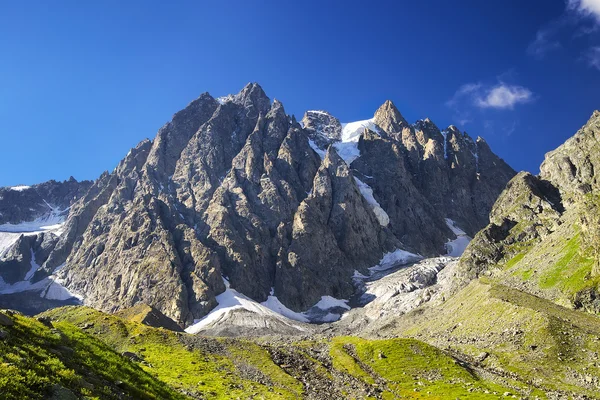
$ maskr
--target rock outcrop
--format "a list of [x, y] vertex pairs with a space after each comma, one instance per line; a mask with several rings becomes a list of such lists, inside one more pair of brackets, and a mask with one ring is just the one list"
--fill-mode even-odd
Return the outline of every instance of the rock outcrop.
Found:
[[593, 267], [595, 256], [592, 251], [593, 245], [582, 231], [583, 221], [591, 221], [600, 211], [597, 207], [589, 207], [596, 204], [600, 187], [595, 171], [600, 167], [600, 146], [598, 140], [600, 133], [600, 112], [596, 111], [587, 123], [572, 137], [554, 151], [547, 153], [538, 177], [522, 171], [511, 180], [494, 205], [490, 217], [490, 224], [477, 234], [466, 250], [460, 262], [457, 274], [462, 285], [483, 274], [495, 276], [529, 292], [572, 307], [578, 307], [597, 312], [600, 308], [594, 305], [598, 292], [597, 273]]

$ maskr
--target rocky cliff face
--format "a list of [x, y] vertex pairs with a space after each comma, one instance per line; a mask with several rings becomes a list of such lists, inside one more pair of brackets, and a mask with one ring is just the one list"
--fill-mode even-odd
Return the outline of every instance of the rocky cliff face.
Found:
[[[68, 180], [63, 182], [51, 181], [31, 186], [0, 187], [0, 225], [4, 225], [8, 224], [15, 225], [25, 221], [30, 221], [48, 219], [52, 218], [55, 220], [60, 217], [68, 214], [69, 207], [88, 190], [93, 183], [89, 181], [78, 182], [72, 177]], [[2, 230], [9, 231], [9, 226], [5, 226]]]
[[596, 111], [585, 125], [572, 137], [554, 151], [547, 153], [538, 177], [522, 171], [511, 180], [494, 205], [490, 217], [490, 224], [477, 235], [466, 250], [459, 266], [459, 278], [464, 283], [482, 274], [495, 276], [529, 292], [572, 307], [582, 307], [595, 312], [600, 312], [600, 305], [598, 301], [598, 276], [593, 267], [595, 257], [592, 251], [593, 244], [586, 240], [582, 227], [582, 217], [588, 220], [600, 211], [590, 206], [590, 199], [596, 199], [600, 188], [595, 173], [600, 166], [600, 112]]
[[386, 101], [376, 112], [372, 120], [362, 121], [361, 132], [352, 132], [355, 128], [348, 124], [343, 128], [336, 119], [323, 112], [307, 112], [302, 121], [309, 134], [314, 140], [315, 145], [323, 149], [329, 144], [334, 144], [342, 154], [349, 153], [346, 145], [356, 141], [356, 150], [351, 156], [345, 158], [356, 177], [372, 189], [374, 198], [389, 217], [389, 227], [397, 238], [414, 250], [426, 256], [444, 254], [444, 245], [453, 234], [444, 222], [446, 217], [454, 221], [471, 236], [487, 224], [489, 212], [498, 195], [515, 173], [505, 162], [494, 154], [482, 138], [473, 139], [452, 125], [442, 132], [428, 118], [409, 125], [391, 101]]
[[88, 181], [78, 182], [72, 177], [67, 181], [62, 182], [50, 181], [32, 186], [20, 186], [0, 188], [0, 286], [14, 283], [34, 278], [37, 269], [32, 267], [45, 261], [56, 245], [60, 234], [60, 225], [68, 216], [71, 206], [87, 192], [93, 182]]
[[[390, 101], [385, 103], [370, 121], [343, 125], [327, 112], [307, 112], [301, 124], [286, 114], [281, 102], [271, 101], [258, 84], [248, 84], [239, 94], [216, 100], [208, 94], [201, 95], [160, 129], [155, 139], [141, 141], [111, 173], [105, 173], [71, 204], [67, 220], [51, 246], [44, 246], [45, 238], [35, 239], [44, 255], [37, 259], [36, 280], [53, 274], [73, 293], [83, 296], [85, 304], [111, 312], [145, 303], [186, 326], [205, 315], [217, 305], [216, 296], [225, 291], [224, 276], [232, 288], [262, 303], [272, 294], [293, 311], [305, 311], [325, 296], [348, 299], [354, 292], [352, 276], [378, 264], [385, 254], [400, 248], [427, 255], [445, 254], [445, 242], [456, 237], [444, 218], [452, 219], [471, 235], [487, 223], [487, 215], [497, 194], [515, 172], [493, 153], [481, 138], [475, 141], [452, 126], [442, 133], [429, 119], [409, 125]], [[19, 280], [27, 268], [27, 255], [20, 251], [21, 242], [10, 250], [11, 264], [0, 264]]]

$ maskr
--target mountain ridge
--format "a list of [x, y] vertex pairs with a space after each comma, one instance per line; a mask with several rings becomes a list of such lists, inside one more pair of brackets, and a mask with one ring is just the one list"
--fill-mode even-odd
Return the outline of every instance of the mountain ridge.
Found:
[[[71, 208], [62, 233], [52, 251], [37, 260], [41, 277], [55, 273], [65, 287], [84, 298], [85, 303], [111, 313], [143, 301], [186, 327], [201, 318], [217, 305], [216, 296], [225, 290], [221, 276], [226, 276], [233, 287], [259, 302], [265, 301], [273, 291], [285, 305], [295, 311], [306, 311], [322, 297], [349, 298], [355, 291], [352, 278], [355, 272], [366, 273], [387, 254], [401, 248], [426, 255], [445, 254], [447, 242], [456, 237], [444, 219], [449, 218], [471, 235], [482, 225], [503, 180], [508, 180], [515, 172], [489, 150], [484, 141], [475, 141], [454, 128], [441, 132], [428, 120], [409, 126], [391, 101], [387, 101], [376, 113], [370, 130], [356, 124], [350, 142], [335, 141], [309, 122], [311, 111], [304, 116], [305, 128], [285, 113], [282, 103], [270, 100], [258, 84], [249, 84], [236, 95], [215, 99], [206, 92], [174, 115], [172, 120], [160, 128], [154, 140], [145, 139], [132, 149], [113, 171], [104, 173]], [[349, 164], [340, 149], [340, 145], [356, 156]], [[331, 116], [337, 133], [343, 133], [342, 125]], [[475, 217], [468, 212], [474, 207], [478, 210]]]

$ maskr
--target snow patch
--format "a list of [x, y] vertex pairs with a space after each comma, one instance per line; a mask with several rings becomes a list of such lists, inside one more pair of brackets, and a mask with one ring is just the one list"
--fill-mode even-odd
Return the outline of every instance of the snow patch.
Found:
[[323, 160], [324, 159], [326, 155], [326, 151], [319, 148], [315, 142], [311, 139], [308, 140], [308, 141], [311, 148], [320, 156], [321, 160]]
[[327, 310], [338, 307], [348, 310], [351, 308], [348, 304], [348, 300], [338, 299], [331, 296], [322, 296], [320, 301], [313, 306], [322, 310]]
[[301, 322], [310, 323], [309, 319], [301, 313], [295, 312], [291, 310], [281, 303], [275, 295], [274, 297], [274, 290], [272, 290], [270, 295], [267, 300], [261, 303], [260, 304], [277, 313], [293, 320]]
[[448, 132], [445, 130], [441, 132], [441, 133], [444, 139], [444, 158], [446, 159], [448, 158], [447, 149], [447, 136]]
[[337, 142], [332, 145], [336, 150], [338, 154], [345, 162], [348, 166], [356, 159], [360, 156], [360, 152], [358, 148], [358, 142]]
[[341, 141], [334, 144], [339, 156], [349, 165], [357, 158], [360, 157], [360, 152], [358, 149], [358, 142], [365, 129], [368, 129], [377, 133], [379, 133], [379, 129], [374, 122], [374, 118], [371, 119], [347, 123], [342, 123], [342, 128]]
[[235, 96], [231, 94], [229, 95], [216, 98], [217, 102], [218, 102], [222, 105], [228, 102], [234, 101], [235, 97]]
[[25, 190], [30, 189], [30, 186], [23, 185], [19, 185], [17, 186], [9, 187], [9, 189], [14, 191], [18, 191], [20, 192]]
[[[282, 315], [253, 300], [231, 288], [227, 279], [223, 278], [226, 288], [224, 292], [216, 296], [218, 304], [209, 314], [202, 318], [193, 322], [195, 323], [184, 330], [188, 333], [195, 334], [212, 324], [214, 324], [225, 319], [232, 311], [239, 309], [243, 309], [257, 314], [257, 318], [261, 318], [266, 316], [276, 318], [285, 323], [292, 326], [291, 322]], [[279, 302], [272, 300], [272, 304]]]
[[414, 262], [424, 259], [419, 255], [400, 249], [394, 250], [396, 251], [385, 253], [378, 265], [377, 265], [368, 269], [373, 273], [388, 270], [397, 266], [405, 265]]
[[13, 244], [17, 241], [20, 236], [20, 233], [4, 232], [0, 232], [0, 259], [4, 255]]
[[453, 220], [448, 218], [444, 218], [447, 226], [456, 235], [456, 239], [450, 240], [446, 243], [447, 255], [453, 257], [459, 257], [461, 256], [471, 240], [471, 239], [463, 230], [459, 228]]
[[282, 322], [298, 329], [303, 329], [299, 326], [293, 325], [293, 321], [305, 323], [316, 323], [337, 321], [341, 318], [341, 314], [334, 311], [343, 310], [351, 310], [347, 300], [339, 299], [329, 296], [322, 296], [320, 300], [312, 307], [307, 311], [302, 313], [291, 310], [281, 303], [272, 290], [266, 301], [259, 303], [231, 288], [226, 278], [222, 278], [227, 288], [224, 292], [216, 296], [218, 306], [211, 310], [209, 314], [202, 318], [194, 321], [194, 324], [184, 330], [188, 333], [195, 334], [210, 326], [225, 320], [230, 313], [236, 310], [243, 309], [255, 313], [257, 319], [268, 317], [275, 318]]
[[29, 233], [49, 231], [53, 231], [58, 236], [62, 234], [66, 213], [69, 209], [61, 210], [46, 203], [50, 210], [48, 213], [31, 221], [26, 221], [15, 224], [8, 223], [4, 224], [0, 224], [0, 232]]
[[62, 285], [63, 281], [55, 276], [52, 275], [46, 278], [49, 282], [49, 283], [45, 290], [40, 293], [40, 297], [50, 300], [68, 300], [74, 298], [78, 299], [79, 301], [83, 301], [83, 297], [70, 291]]
[[360, 137], [366, 128], [379, 134], [379, 129], [374, 122], [374, 118], [365, 120], [347, 123], [342, 123], [342, 129], [341, 142], [358, 142]]
[[380, 205], [376, 200], [373, 195], [373, 191], [371, 187], [359, 179], [355, 177], [355, 180], [361, 193], [366, 200], [370, 204], [377, 219], [382, 226], [387, 226], [390, 221], [388, 214], [382, 209]]
[[[40, 291], [40, 297], [50, 300], [67, 300], [75, 298], [81, 301], [84, 297], [71, 292], [62, 285], [62, 281], [54, 275], [52, 275], [37, 282], [33, 283], [29, 280], [25, 280], [17, 282], [11, 285], [7, 283], [0, 277], [0, 294], [11, 294], [29, 291]], [[32, 270], [35, 268], [32, 261]]]
[[25, 281], [29, 281], [40, 267], [35, 261], [35, 255], [33, 251], [33, 249], [31, 249], [31, 263], [30, 261], [31, 266], [30, 270], [27, 272], [24, 278]]
[[306, 111], [307, 114], [311, 114], [324, 115], [329, 116], [331, 115], [327, 112], [320, 110], [310, 110]]

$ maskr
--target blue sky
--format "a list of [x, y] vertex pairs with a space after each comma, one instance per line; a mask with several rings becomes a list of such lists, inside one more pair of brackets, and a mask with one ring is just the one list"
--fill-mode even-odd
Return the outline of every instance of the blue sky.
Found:
[[391, 98], [409, 122], [429, 116], [441, 128], [453, 123], [473, 136], [483, 136], [497, 153], [518, 170], [537, 172], [544, 153], [556, 147], [585, 123], [595, 108], [600, 108], [600, 0], [486, 1], [472, 0], [386, 1], [253, 1], [74, 1], [38, 2], [24, 1], [0, 2], [0, 186], [35, 183], [51, 179], [95, 179], [105, 170], [112, 170], [129, 149], [146, 137], [153, 138], [157, 130], [176, 112], [205, 90], [216, 96], [237, 92], [249, 81], [259, 82], [270, 97], [282, 100], [287, 112], [300, 118], [306, 109], [326, 109], [344, 122], [369, 118], [383, 101]]

